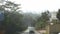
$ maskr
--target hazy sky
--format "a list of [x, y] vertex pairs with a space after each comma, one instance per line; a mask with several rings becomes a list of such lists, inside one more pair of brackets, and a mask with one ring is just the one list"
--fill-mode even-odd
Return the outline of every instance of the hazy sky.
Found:
[[17, 3], [21, 4], [22, 8], [22, 9], [25, 13], [26, 11], [29, 12], [27, 11], [31, 12], [30, 11], [39, 13], [40, 12], [47, 10], [52, 11], [57, 11], [60, 7], [60, 0], [12, 0], [15, 1]]

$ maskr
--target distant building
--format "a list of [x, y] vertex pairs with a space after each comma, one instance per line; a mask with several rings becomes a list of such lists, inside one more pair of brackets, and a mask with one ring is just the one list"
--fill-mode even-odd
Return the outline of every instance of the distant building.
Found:
[[52, 19], [58, 19], [56, 18], [57, 12], [51, 12], [50, 11], [51, 15], [50, 21], [54, 20]]
[[[58, 34], [60, 32], [60, 24], [58, 22], [55, 21], [54, 23], [52, 23], [52, 20], [58, 20], [56, 16], [57, 15], [57, 12], [51, 12], [51, 17], [50, 20], [51, 21], [50, 24], [47, 27], [46, 29], [48, 33], [48, 34]], [[56, 23], [55, 22], [56, 22]], [[51, 25], [52, 24], [52, 25]]]

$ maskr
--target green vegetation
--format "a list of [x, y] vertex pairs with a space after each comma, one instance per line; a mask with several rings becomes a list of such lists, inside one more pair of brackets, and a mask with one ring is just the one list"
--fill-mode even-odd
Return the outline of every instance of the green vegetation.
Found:
[[45, 12], [43, 12], [40, 17], [41, 18], [38, 18], [36, 25], [36, 29], [43, 29], [48, 23], [50, 16], [49, 11]]
[[59, 9], [56, 17], [60, 20], [60, 9]]
[[[0, 11], [5, 11], [3, 12], [4, 14], [4, 20], [1, 22], [0, 31], [6, 31], [3, 33], [8, 34], [21, 34], [18, 32], [21, 32], [25, 30], [26, 30], [27, 26], [37, 27], [36, 28], [37, 30], [41, 29], [45, 29], [45, 26], [48, 25], [49, 22], [47, 21], [49, 21], [51, 16], [49, 11], [48, 11], [41, 13], [41, 15], [30, 13], [21, 14], [21, 10], [18, 9], [22, 8], [18, 6], [20, 6], [20, 4], [16, 4], [10, 1], [5, 1], [7, 2], [3, 5], [0, 5]], [[60, 10], [59, 8], [57, 15], [56, 15], [58, 19], [59, 20], [52, 20], [52, 23], [56, 24], [59, 23], [60, 19]]]
[[[21, 32], [24, 31], [27, 27], [24, 26], [22, 22], [23, 16], [20, 12], [22, 11], [18, 9], [21, 9], [19, 8], [19, 4], [16, 4], [12, 2], [8, 1], [4, 4], [6, 5], [0, 5], [0, 10], [3, 11], [4, 11], [4, 21], [2, 22], [2, 26], [0, 28], [1, 28], [0, 31], [3, 30], [1, 31], [5, 31], [5, 34], [18, 34], [16, 33]], [[21, 33], [19, 33], [19, 34], [20, 34]]]

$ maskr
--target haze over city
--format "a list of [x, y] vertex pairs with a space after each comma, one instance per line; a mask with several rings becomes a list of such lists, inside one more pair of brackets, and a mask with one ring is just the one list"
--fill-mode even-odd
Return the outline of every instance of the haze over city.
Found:
[[[48, 10], [52, 12], [53, 11], [58, 11], [58, 10], [60, 7], [60, 0], [13, 0], [13, 1], [13, 2], [17, 2], [15, 3], [21, 4], [22, 10], [24, 12], [31, 12], [40, 13], [40, 12]], [[11, 0], [8, 1], [12, 1], [12, 0]]]

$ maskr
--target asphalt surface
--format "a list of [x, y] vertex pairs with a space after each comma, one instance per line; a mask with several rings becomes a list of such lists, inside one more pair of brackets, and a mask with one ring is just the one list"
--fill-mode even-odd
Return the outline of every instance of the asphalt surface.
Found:
[[35, 31], [35, 33], [32, 33], [26, 32], [20, 34], [41, 34]]

